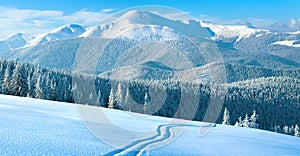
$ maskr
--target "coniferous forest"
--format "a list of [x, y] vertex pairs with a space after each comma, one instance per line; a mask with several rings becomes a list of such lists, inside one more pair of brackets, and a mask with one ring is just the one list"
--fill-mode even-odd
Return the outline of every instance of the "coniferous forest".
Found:
[[[211, 98], [222, 96], [220, 99], [224, 99], [224, 105], [220, 106], [222, 111], [218, 117], [216, 122], [228, 125], [232, 125], [244, 127], [257, 128], [292, 135], [299, 136], [300, 114], [300, 79], [292, 76], [266, 77], [257, 78], [249, 80], [232, 82], [227, 84], [204, 83], [196, 83], [178, 82], [169, 80], [157, 81], [129, 80], [112, 80], [99, 76], [74, 73], [58, 70], [54, 70], [37, 66], [31, 64], [12, 61], [0, 60], [0, 93], [10, 95], [73, 103], [99, 106], [103, 107], [167, 117], [173, 117], [185, 119], [191, 119], [199, 121], [210, 121], [205, 118], [205, 114], [211, 102]], [[86, 86], [94, 86], [94, 89], [90, 90], [85, 89]], [[184, 94], [190, 100], [180, 100]], [[195, 114], [189, 114], [191, 109], [196, 109]], [[180, 109], [182, 104], [185, 109]], [[225, 89], [227, 94], [223, 94]], [[197, 107], [195, 108], [195, 102]]]

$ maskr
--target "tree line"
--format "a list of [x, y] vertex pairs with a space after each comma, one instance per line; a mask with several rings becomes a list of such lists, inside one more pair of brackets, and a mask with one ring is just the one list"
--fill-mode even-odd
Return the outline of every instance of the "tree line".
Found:
[[113, 80], [101, 77], [94, 74], [82, 74], [44, 68], [27, 63], [20, 63], [13, 61], [0, 60], [0, 93], [3, 94], [66, 102], [93, 105], [109, 108], [167, 117], [171, 117], [201, 121], [207, 121], [206, 114], [210, 106], [214, 104], [214, 99], [224, 99], [224, 104], [217, 103], [212, 111], [218, 113], [218, 109], [221, 109], [216, 120], [212, 122], [255, 128], [293, 135], [299, 135], [300, 115], [300, 81], [298, 78], [284, 77], [275, 77], [261, 78], [225, 84], [220, 84], [209, 82], [194, 83], [186, 82], [180, 82], [168, 80], [155, 81], [131, 80]]

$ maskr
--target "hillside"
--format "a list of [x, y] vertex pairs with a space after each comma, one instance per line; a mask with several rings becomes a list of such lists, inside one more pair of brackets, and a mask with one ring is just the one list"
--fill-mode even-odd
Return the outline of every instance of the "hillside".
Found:
[[[208, 123], [198, 122], [190, 122], [182, 120], [174, 120], [168, 125], [171, 119], [152, 116], [142, 116], [137, 114], [114, 110], [89, 106], [79, 105], [17, 97], [0, 95], [0, 117], [1, 129], [0, 140], [0, 155], [7, 155], [23, 154], [38, 155], [100, 155], [124, 154], [161, 155], [171, 154], [188, 155], [234, 155], [237, 153], [243, 153], [243, 155], [267, 155], [271, 153], [276, 153], [276, 155], [296, 155], [299, 153], [300, 139], [296, 137], [253, 129], [218, 125], [212, 125]], [[77, 110], [86, 110], [103, 111], [106, 117], [113, 121], [109, 123], [103, 123], [103, 121], [96, 121], [93, 127], [107, 127], [108, 129], [99, 128], [99, 130], [108, 137], [98, 136], [90, 132], [91, 128], [89, 124], [83, 120], [82, 115]], [[124, 134], [117, 131], [121, 129], [113, 128], [113, 123], [126, 130], [137, 133], [145, 133], [149, 136], [144, 135], [129, 139]], [[173, 140], [162, 148], [152, 150], [148, 150], [158, 145], [164, 144], [169, 140]], [[209, 130], [207, 134], [200, 137], [201, 130]], [[178, 132], [182, 127], [186, 128], [180, 136]], [[111, 146], [105, 143], [115, 145]], [[151, 137], [151, 141], [147, 140]]]

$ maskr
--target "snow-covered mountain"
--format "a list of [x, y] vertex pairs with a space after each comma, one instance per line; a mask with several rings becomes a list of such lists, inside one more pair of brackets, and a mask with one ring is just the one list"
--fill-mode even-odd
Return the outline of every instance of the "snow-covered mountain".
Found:
[[[133, 10], [126, 12], [118, 18], [112, 19], [114, 21], [108, 21], [111, 23], [105, 23], [101, 25], [92, 28], [86, 32], [79, 37], [94, 37], [113, 38], [122, 37], [138, 39], [142, 36], [146, 37], [149, 36], [157, 38], [163, 38], [165, 37], [174, 38], [178, 37], [175, 34], [179, 33], [189, 37], [199, 38], [203, 38], [208, 37], [207, 30], [200, 26], [199, 22], [192, 20], [187, 23], [181, 21], [177, 21], [171, 20], [155, 14], [148, 12], [144, 12], [136, 10]], [[133, 29], [137, 29], [138, 27], [139, 31], [133, 31]]]
[[[285, 33], [255, 28], [246, 23], [240, 22], [239, 25], [220, 25], [202, 21], [192, 20], [171, 20], [153, 13], [143, 11], [131, 10], [108, 20], [99, 25], [87, 28], [76, 24], [71, 24], [62, 26], [52, 31], [31, 37], [25, 37], [21, 33], [0, 42], [0, 57], [3, 58], [29, 62], [52, 68], [71, 70], [73, 69], [78, 50], [86, 49], [90, 49], [89, 54], [99, 57], [97, 67], [97, 73], [110, 73], [111, 70], [116, 68], [129, 69], [142, 69], [148, 73], [154, 69], [149, 67], [147, 63], [152, 62], [167, 65], [163, 68], [179, 70], [180, 69], [196, 68], [212, 62], [205, 60], [193, 46], [193, 43], [200, 47], [202, 52], [209, 56], [215, 57], [216, 55], [210, 53], [214, 50], [218, 49], [225, 63], [231, 63], [254, 66], [278, 69], [291, 69], [300, 67], [300, 63], [299, 59], [300, 55], [299, 51], [300, 32], [287, 32]], [[168, 46], [140, 44], [138, 43], [147, 43], [148, 40], [160, 42]], [[161, 71], [160, 76], [167, 78], [169, 76], [164, 69], [155, 68]], [[189, 62], [190, 67], [185, 67], [182, 62]], [[102, 46], [107, 46], [105, 50], [98, 51]], [[151, 77], [157, 77], [157, 75], [148, 75]]]
[[31, 36], [27, 34], [17, 33], [15, 34], [14, 34], [4, 39], [0, 40], [0, 49], [3, 50], [3, 49], [8, 50], [15, 50], [21, 48], [23, 48], [32, 37], [33, 36]]
[[77, 37], [86, 31], [86, 30], [83, 26], [76, 24], [68, 24], [70, 25], [65, 25], [57, 28], [49, 32], [34, 36], [31, 40], [28, 41], [24, 47], [30, 47], [38, 45], [40, 43], [52, 41], [72, 38]]
[[211, 39], [218, 40], [229, 42], [238, 42], [243, 39], [248, 38], [251, 36], [259, 37], [267, 34], [271, 33], [270, 31], [262, 29], [258, 29], [245, 25], [219, 25], [201, 21], [200, 23], [202, 27], [206, 27], [213, 31], [216, 34]]

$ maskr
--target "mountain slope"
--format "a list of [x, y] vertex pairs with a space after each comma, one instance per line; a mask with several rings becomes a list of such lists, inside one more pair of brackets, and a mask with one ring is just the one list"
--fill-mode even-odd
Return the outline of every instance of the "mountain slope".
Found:
[[[171, 119], [159, 117], [142, 115], [121, 111], [81, 105], [77, 105], [41, 100], [0, 95], [0, 117], [1, 129], [0, 140], [0, 155], [7, 155], [25, 154], [36, 155], [102, 155], [116, 153], [128, 154], [133, 153], [145, 155], [229, 155], [243, 154], [244, 155], [266, 155], [270, 153], [275, 153], [279, 155], [296, 155], [299, 153], [300, 139], [296, 137], [254, 129], [228, 126], [217, 125], [199, 122], [190, 122], [182, 120], [175, 120], [172, 124], [168, 124]], [[115, 124], [124, 129], [137, 133], [150, 132], [148, 136], [141, 136], [132, 138], [132, 135], [124, 135], [124, 131], [113, 128], [112, 123], [107, 123], [102, 120], [94, 122], [94, 128], [98, 126], [104, 128], [99, 130], [108, 137], [101, 140], [92, 134], [84, 124], [81, 119], [82, 114], [78, 114], [78, 109], [82, 111], [88, 111], [92, 114], [98, 113], [99, 110], [103, 111], [108, 118]], [[200, 130], [210, 130], [207, 134], [200, 137]], [[163, 145], [162, 147], [154, 150], [149, 150], [155, 145]], [[178, 133], [183, 127], [186, 131], [181, 135]], [[118, 147], [111, 147], [102, 141], [106, 141], [111, 144]], [[168, 144], [164, 144], [169, 140], [173, 140]]]

